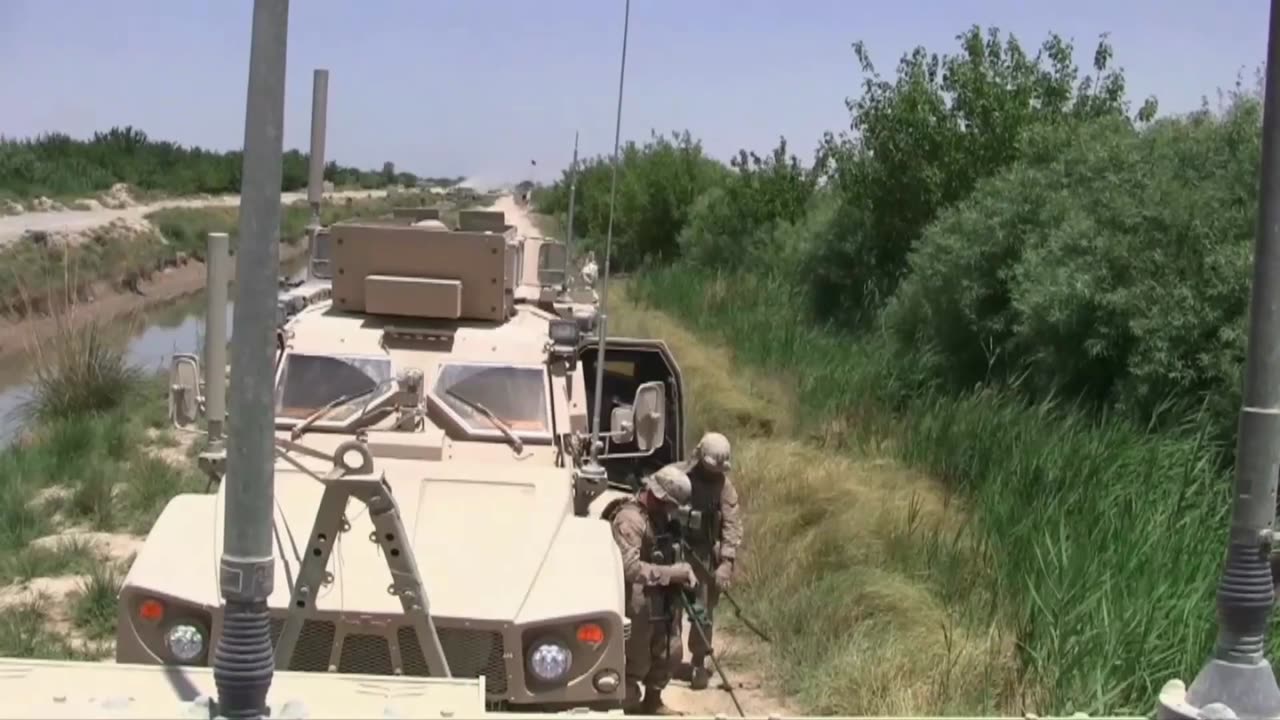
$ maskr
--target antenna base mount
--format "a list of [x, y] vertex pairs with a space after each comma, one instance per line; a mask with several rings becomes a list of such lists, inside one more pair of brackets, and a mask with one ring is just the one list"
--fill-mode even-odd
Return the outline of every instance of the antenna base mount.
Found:
[[1180, 680], [1169, 680], [1160, 692], [1156, 715], [1157, 720], [1198, 720], [1240, 718], [1280, 718], [1280, 691], [1270, 663], [1264, 659], [1249, 664], [1235, 663], [1214, 658], [1210, 660], [1202, 669], [1189, 688]]
[[590, 459], [580, 467], [575, 469], [573, 476], [574, 484], [574, 499], [575, 515], [582, 517], [587, 515], [591, 502], [603, 492], [608, 483], [608, 472], [596, 459]]

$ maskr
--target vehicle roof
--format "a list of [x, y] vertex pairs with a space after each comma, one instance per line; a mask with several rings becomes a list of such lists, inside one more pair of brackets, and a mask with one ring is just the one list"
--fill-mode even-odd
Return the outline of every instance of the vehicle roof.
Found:
[[[389, 355], [395, 364], [420, 367], [429, 378], [435, 369], [427, 366], [445, 359], [520, 364], [540, 364], [544, 361], [549, 325], [557, 316], [533, 305], [517, 304], [514, 315], [502, 323], [459, 321], [436, 321], [428, 323], [416, 319], [345, 312], [335, 309], [330, 301], [323, 301], [306, 309], [293, 318], [287, 327], [292, 336], [288, 341], [288, 349], [302, 353], [337, 354]], [[384, 343], [384, 329], [415, 330], [429, 328], [441, 330], [453, 338], [451, 343], [444, 347], [415, 344]]]

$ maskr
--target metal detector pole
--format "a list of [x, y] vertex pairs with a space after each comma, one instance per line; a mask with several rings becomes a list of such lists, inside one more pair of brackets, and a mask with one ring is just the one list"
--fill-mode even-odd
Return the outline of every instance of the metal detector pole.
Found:
[[289, 0], [255, 0], [245, 126], [237, 263], [237, 297], [233, 320], [237, 341], [232, 350], [231, 417], [225, 497], [225, 526], [220, 571], [220, 588], [224, 603], [223, 621], [214, 656], [213, 671], [218, 694], [218, 715], [228, 718], [259, 718], [267, 712], [267, 696], [273, 677], [273, 651], [267, 602], [273, 588], [272, 517], [274, 442], [273, 380], [282, 175], [282, 144]]
[[1275, 601], [1269, 558], [1276, 512], [1275, 499], [1280, 462], [1280, 0], [1271, 0], [1267, 54], [1261, 164], [1247, 362], [1239, 429], [1231, 524], [1226, 561], [1217, 594], [1219, 631], [1213, 655], [1185, 692], [1180, 681], [1170, 681], [1161, 692], [1157, 716], [1163, 718], [1222, 717], [1223, 705], [1240, 718], [1280, 718], [1280, 690], [1270, 665], [1264, 655], [1269, 623]]

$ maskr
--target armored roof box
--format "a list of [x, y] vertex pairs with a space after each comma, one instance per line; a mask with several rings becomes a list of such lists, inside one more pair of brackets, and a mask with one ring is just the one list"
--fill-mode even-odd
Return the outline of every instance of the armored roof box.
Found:
[[505, 232], [509, 226], [505, 223], [505, 214], [501, 211], [473, 210], [461, 210], [459, 214], [459, 231], [485, 231], [499, 233]]
[[333, 225], [333, 307], [350, 312], [444, 320], [504, 321], [514, 310], [514, 297], [520, 259], [512, 227], [503, 232], [482, 232], [364, 222], [356, 222]]
[[438, 208], [418, 207], [396, 207], [392, 209], [392, 216], [395, 218], [404, 218], [408, 219], [412, 222], [416, 222], [424, 220], [440, 220], [440, 212]]

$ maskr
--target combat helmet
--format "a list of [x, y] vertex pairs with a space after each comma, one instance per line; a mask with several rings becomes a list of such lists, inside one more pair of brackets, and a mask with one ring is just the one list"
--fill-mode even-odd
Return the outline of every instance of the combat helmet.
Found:
[[715, 432], [708, 432], [702, 436], [694, 451], [695, 456], [706, 469], [720, 473], [728, 473], [731, 468], [731, 449], [729, 441], [723, 434]]
[[674, 465], [667, 465], [644, 479], [644, 487], [660, 500], [679, 506], [687, 505], [691, 499], [692, 491], [691, 482], [687, 475]]

